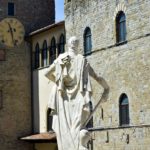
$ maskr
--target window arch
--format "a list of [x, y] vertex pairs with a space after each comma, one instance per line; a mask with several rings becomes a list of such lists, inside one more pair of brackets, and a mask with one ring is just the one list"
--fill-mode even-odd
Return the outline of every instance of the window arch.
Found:
[[62, 53], [64, 53], [65, 49], [65, 37], [62, 33], [59, 40], [59, 44], [58, 55]]
[[129, 103], [128, 98], [126, 94], [122, 94], [120, 98], [119, 107], [119, 111], [120, 123], [121, 127], [123, 125], [128, 125], [129, 123]]
[[47, 66], [47, 43], [46, 39], [43, 43], [42, 56], [42, 66], [45, 66], [43, 67]]
[[116, 37], [117, 43], [120, 43], [126, 41], [126, 17], [124, 12], [122, 11], [120, 11], [117, 16], [116, 19]]
[[47, 113], [47, 131], [52, 131], [52, 124], [53, 118], [51, 114], [51, 110], [52, 109], [48, 108]]
[[53, 37], [51, 41], [50, 52], [50, 64], [53, 63], [53, 62], [56, 58], [56, 41], [54, 37]]
[[38, 42], [35, 47], [35, 69], [39, 68], [39, 58], [40, 50]]
[[85, 55], [91, 53], [92, 45], [92, 40], [91, 29], [88, 27], [87, 27], [84, 32], [84, 53]]

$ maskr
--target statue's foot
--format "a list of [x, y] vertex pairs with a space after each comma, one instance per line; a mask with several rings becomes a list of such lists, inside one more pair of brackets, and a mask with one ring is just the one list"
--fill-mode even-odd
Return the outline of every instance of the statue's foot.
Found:
[[81, 146], [80, 145], [79, 150], [88, 150], [88, 148]]
[[87, 145], [89, 141], [91, 138], [90, 134], [87, 130], [83, 129], [80, 131], [80, 145], [79, 150], [88, 150]]

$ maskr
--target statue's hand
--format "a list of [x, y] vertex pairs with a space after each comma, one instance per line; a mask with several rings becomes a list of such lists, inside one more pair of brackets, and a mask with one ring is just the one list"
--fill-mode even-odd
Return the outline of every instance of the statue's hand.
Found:
[[69, 55], [68, 55], [62, 59], [63, 64], [67, 64], [70, 63], [71, 59]]

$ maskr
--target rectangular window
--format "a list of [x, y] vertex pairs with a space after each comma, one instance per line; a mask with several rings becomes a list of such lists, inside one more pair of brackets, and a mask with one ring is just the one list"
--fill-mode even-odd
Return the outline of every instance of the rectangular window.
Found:
[[0, 50], [0, 61], [5, 61], [5, 51], [4, 50]]
[[0, 90], [0, 110], [2, 107], [2, 90]]
[[10, 16], [14, 16], [14, 3], [12, 2], [8, 2], [8, 15]]

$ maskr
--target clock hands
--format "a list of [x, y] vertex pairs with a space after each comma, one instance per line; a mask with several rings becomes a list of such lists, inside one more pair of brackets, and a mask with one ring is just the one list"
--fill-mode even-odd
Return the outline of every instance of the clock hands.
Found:
[[[14, 39], [13, 29], [12, 28], [9, 22], [8, 21], [9, 31], [10, 32], [12, 39], [12, 43], [13, 41], [14, 46], [16, 46], [16, 41]], [[15, 31], [15, 30], [14, 29], [14, 31]]]
[[4, 20], [0, 21], [0, 42], [6, 46], [10, 47], [14, 47], [19, 46], [24, 39], [24, 36], [25, 32], [24, 27], [20, 21], [15, 18], [5, 18]]

